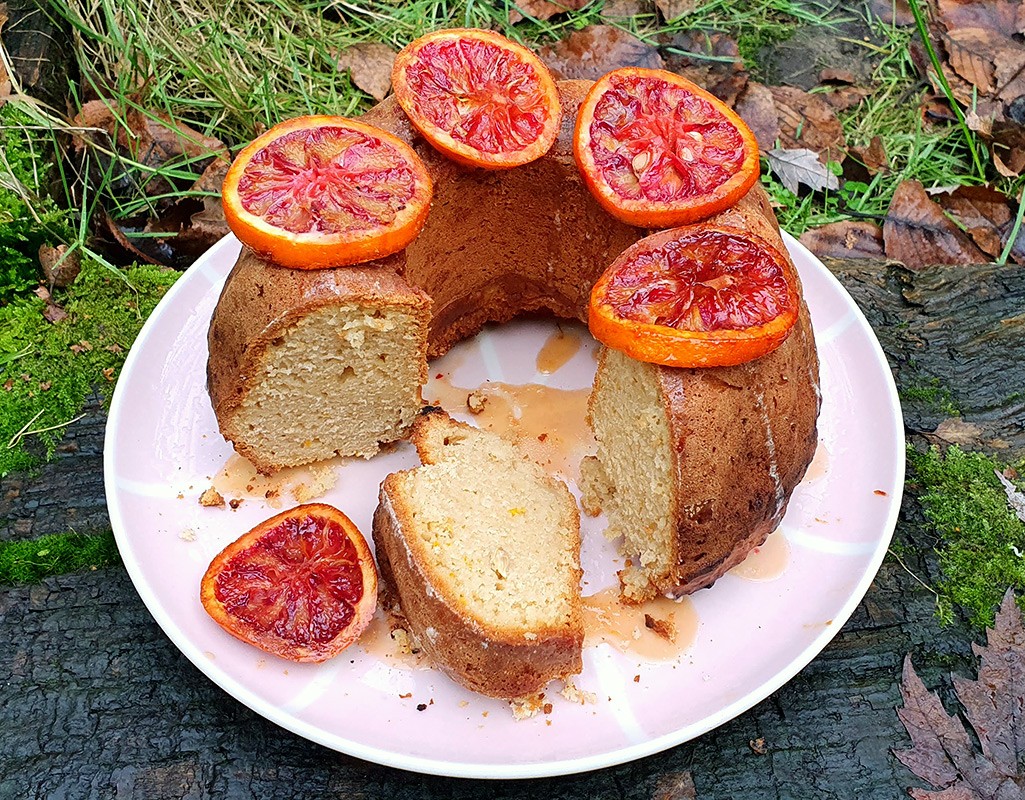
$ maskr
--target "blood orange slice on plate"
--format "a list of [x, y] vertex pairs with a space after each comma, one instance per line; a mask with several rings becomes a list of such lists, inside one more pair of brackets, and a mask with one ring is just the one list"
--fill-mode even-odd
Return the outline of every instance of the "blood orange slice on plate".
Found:
[[665, 228], [700, 221], [732, 205], [744, 195], [759, 177], [758, 145], [750, 129], [729, 107], [690, 81], [669, 72], [639, 68], [625, 68], [608, 73], [593, 85], [580, 108], [574, 134], [574, 153], [584, 181], [598, 202], [611, 214], [629, 224], [652, 228]]
[[593, 287], [589, 308], [589, 328], [596, 339], [641, 361], [676, 367], [731, 366], [749, 361], [771, 352], [786, 339], [797, 319], [801, 301], [798, 276], [787, 255], [756, 236], [735, 229], [698, 224], [657, 233], [633, 244], [610, 266]]
[[201, 582], [201, 600], [209, 615], [235, 637], [288, 660], [316, 663], [330, 658], [357, 640], [370, 622], [377, 604], [377, 571], [367, 544], [357, 527], [340, 511], [326, 504], [306, 504], [270, 518], [227, 546], [211, 563]]
[[417, 236], [426, 220], [434, 187], [423, 163], [410, 147], [395, 136], [372, 126], [341, 117], [309, 116], [286, 121], [270, 129], [240, 152], [227, 174], [221, 193], [227, 224], [243, 243], [280, 266], [303, 269], [343, 266], [373, 260], [401, 250]]
[[460, 164], [490, 168], [508, 168], [528, 163], [547, 153], [559, 134], [562, 113], [557, 87], [545, 64], [527, 49], [494, 32], [472, 29], [452, 29], [434, 32], [412, 42], [397, 55], [391, 79], [396, 99], [415, 127], [437, 149]]

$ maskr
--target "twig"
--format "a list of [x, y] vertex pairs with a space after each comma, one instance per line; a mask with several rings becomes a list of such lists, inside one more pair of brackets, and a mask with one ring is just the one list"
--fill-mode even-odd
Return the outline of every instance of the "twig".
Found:
[[928, 591], [938, 598], [938, 593], [911, 570], [907, 566], [898, 554], [892, 548], [888, 548], [888, 553], [894, 557], [902, 568], [917, 582]]
[[68, 426], [84, 418], [87, 414], [82, 414], [66, 422], [60, 423], [43, 428], [28, 430], [31, 425], [43, 412], [42, 408], [28, 423], [11, 438], [7, 445], [7, 450], [15, 447], [24, 437], [58, 429]]

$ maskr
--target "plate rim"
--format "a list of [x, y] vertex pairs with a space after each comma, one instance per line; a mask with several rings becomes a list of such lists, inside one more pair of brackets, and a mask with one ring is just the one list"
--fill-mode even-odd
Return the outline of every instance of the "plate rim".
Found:
[[[276, 725], [327, 748], [374, 763], [422, 774], [461, 778], [498, 780], [552, 777], [584, 773], [633, 761], [690, 741], [722, 725], [771, 696], [807, 666], [839, 634], [870, 588], [884, 559], [898, 521], [906, 472], [906, 453], [902, 444], [903, 416], [893, 374], [877, 337], [863, 312], [845, 287], [813, 253], [788, 233], [780, 231], [788, 251], [800, 253], [845, 300], [857, 323], [868, 334], [869, 348], [886, 377], [884, 386], [895, 426], [899, 435], [893, 464], [895, 483], [899, 490], [891, 494], [881, 534], [862, 575], [831, 622], [778, 672], [733, 702], [689, 726], [618, 749], [580, 757], [515, 764], [465, 762], [406, 755], [329, 733], [315, 725], [302, 721], [262, 699], [208, 659], [171, 618], [143, 576], [140, 564], [125, 555], [133, 551], [115, 485], [115, 446], [124, 393], [121, 376], [129, 375], [160, 319], [189, 281], [196, 280], [207, 263], [240, 243], [230, 233], [202, 254], [168, 291], [148, 317], [128, 353], [110, 403], [104, 434], [103, 469], [106, 502], [111, 526], [122, 560], [136, 591], [161, 630], [187, 659], [222, 691]], [[197, 277], [187, 278], [192, 269]]]

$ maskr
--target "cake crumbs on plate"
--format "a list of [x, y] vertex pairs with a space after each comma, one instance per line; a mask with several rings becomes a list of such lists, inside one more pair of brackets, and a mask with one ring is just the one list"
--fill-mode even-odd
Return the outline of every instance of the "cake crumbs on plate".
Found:
[[191, 542], [196, 541], [197, 537], [195, 530], [191, 528], [185, 528], [180, 531], [178, 536], [182, 541], [187, 542]]
[[222, 507], [226, 504], [224, 498], [214, 486], [209, 486], [199, 497], [199, 505], [206, 507]]
[[563, 697], [568, 701], [582, 705], [587, 704], [597, 704], [597, 697], [595, 693], [579, 689], [571, 680], [567, 679], [563, 688], [559, 693]]
[[[520, 720], [532, 718], [542, 711], [546, 704], [542, 703], [546, 694], [542, 693], [528, 695], [524, 697], [509, 700], [509, 704], [515, 719]], [[551, 704], [547, 704], [549, 708]]]
[[300, 503], [305, 503], [313, 499], [321, 497], [333, 488], [337, 482], [337, 475], [331, 467], [321, 464], [310, 467], [311, 479], [307, 482], [301, 482], [292, 487], [291, 492], [295, 500]]
[[483, 412], [488, 400], [486, 393], [479, 388], [468, 394], [466, 404], [469, 411], [473, 414], [479, 414]]

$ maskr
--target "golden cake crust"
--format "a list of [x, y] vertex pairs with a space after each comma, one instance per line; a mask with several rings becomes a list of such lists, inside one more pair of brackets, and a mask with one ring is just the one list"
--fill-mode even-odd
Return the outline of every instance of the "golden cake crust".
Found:
[[[422, 290], [412, 287], [391, 269], [369, 269], [293, 270], [273, 265], [244, 247], [236, 264], [228, 276], [212, 316], [208, 334], [207, 388], [222, 435], [233, 444], [236, 450], [264, 473], [276, 471], [285, 465], [269, 460], [266, 454], [250, 447], [246, 432], [237, 428], [238, 413], [255, 381], [261, 373], [270, 346], [306, 315], [319, 308], [351, 303], [409, 310], [424, 328], [429, 324], [431, 300]], [[419, 370], [421, 386], [427, 379], [426, 362], [422, 357]]]

